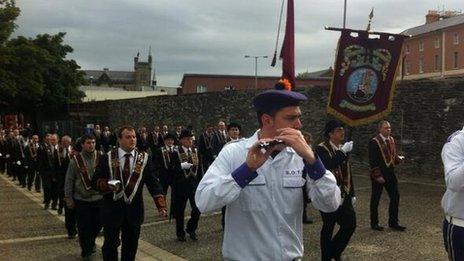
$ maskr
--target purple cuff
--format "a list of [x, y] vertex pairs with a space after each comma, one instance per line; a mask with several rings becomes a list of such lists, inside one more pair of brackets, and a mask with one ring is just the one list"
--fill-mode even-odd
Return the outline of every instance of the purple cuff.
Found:
[[256, 171], [252, 171], [245, 162], [241, 165], [231, 174], [234, 179], [241, 188], [243, 188], [248, 185], [251, 181], [257, 177], [258, 175]]
[[326, 172], [326, 169], [319, 157], [318, 157], [314, 163], [312, 164], [307, 164], [305, 165], [309, 178], [316, 180], [320, 179]]

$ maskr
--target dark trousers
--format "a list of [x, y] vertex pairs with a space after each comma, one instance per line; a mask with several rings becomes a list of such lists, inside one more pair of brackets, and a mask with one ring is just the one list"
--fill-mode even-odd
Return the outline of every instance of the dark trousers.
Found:
[[[174, 212], [174, 216], [176, 220], [176, 234], [179, 238], [185, 236], [185, 232], [192, 233], [196, 231], [198, 224], [200, 216], [200, 212], [195, 203], [194, 194], [194, 190], [190, 193], [184, 193], [178, 194], [174, 191], [171, 195], [171, 203], [173, 207]], [[187, 201], [191, 202], [190, 203], [191, 209], [191, 216], [184, 231], [184, 214]]]
[[58, 185], [57, 181], [53, 179], [51, 173], [43, 173], [42, 176], [42, 184], [44, 195], [44, 204], [48, 205], [52, 202], [52, 206], [56, 207], [58, 198]]
[[15, 165], [17, 164], [13, 165], [13, 171], [15, 178], [16, 176], [18, 180], [20, 185], [24, 187], [26, 186], [26, 169], [21, 165]]
[[[95, 240], [102, 226], [100, 220], [100, 211], [101, 201], [92, 202], [88, 202], [84, 201], [74, 200], [75, 204], [75, 214], [79, 236], [79, 241], [81, 248], [81, 256], [84, 257], [91, 255], [95, 246]], [[71, 220], [69, 221], [70, 228], [72, 231], [71, 225]], [[70, 232], [68, 228], [68, 234]], [[65, 210], [66, 212], [67, 206]]]
[[74, 209], [70, 209], [65, 205], [64, 209], [65, 215], [65, 225], [67, 232], [68, 236], [76, 235], [77, 234], [77, 230], [76, 211], [74, 207]]
[[27, 186], [29, 190], [31, 190], [33, 183], [35, 188], [36, 191], [40, 191], [41, 189], [41, 178], [37, 171], [33, 169], [28, 169], [27, 172]]
[[226, 210], [226, 206], [225, 206], [221, 208], [221, 215], [222, 213], [221, 221], [222, 229], [224, 232], [225, 224], [225, 218]]
[[126, 216], [121, 224], [117, 225], [104, 225], [104, 243], [102, 248], [103, 260], [108, 261], [118, 261], [118, 254], [117, 249], [120, 243], [119, 236], [121, 234], [122, 247], [121, 252], [121, 261], [130, 261], [135, 260], [135, 258], [138, 246], [138, 241], [140, 234], [140, 224], [135, 224], [129, 221]]
[[14, 168], [12, 162], [9, 160], [8, 159], [6, 163], [7, 169], [7, 171], [6, 169], [8, 177], [11, 177], [16, 178], [14, 177], [13, 168]]
[[3, 173], [5, 172], [6, 168], [6, 160], [2, 157], [4, 156], [0, 157], [0, 172]]
[[445, 219], [443, 223], [443, 234], [445, 249], [448, 254], [449, 261], [459, 261], [464, 260], [464, 227], [462, 227], [451, 224]]
[[370, 212], [371, 226], [377, 225], [379, 223], [378, 212], [378, 206], [382, 193], [384, 187], [388, 194], [390, 199], [389, 208], [389, 226], [393, 226], [398, 225], [398, 217], [399, 201], [400, 197], [398, 189], [398, 182], [396, 177], [393, 173], [388, 175], [384, 175], [385, 183], [381, 184], [375, 181], [372, 181], [372, 189], [370, 203]]
[[[356, 215], [351, 202], [351, 196], [344, 199], [343, 203], [335, 212], [327, 213], [321, 212], [321, 216], [323, 221], [323, 225], [321, 231], [321, 260], [325, 261], [329, 261], [333, 258], [337, 258], [341, 256], [356, 228]], [[337, 233], [333, 236], [335, 225], [337, 223], [340, 227]]]

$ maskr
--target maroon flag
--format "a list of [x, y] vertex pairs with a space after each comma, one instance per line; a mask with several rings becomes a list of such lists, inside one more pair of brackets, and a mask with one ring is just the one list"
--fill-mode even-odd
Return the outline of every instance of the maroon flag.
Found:
[[290, 82], [292, 89], [295, 88], [295, 70], [294, 47], [294, 0], [288, 0], [287, 11], [287, 17], [286, 24], [285, 35], [281, 52], [280, 57], [283, 61], [282, 66], [282, 81], [288, 80]]
[[[348, 29], [341, 29], [342, 33], [340, 38], [335, 65], [334, 74], [327, 107], [327, 112], [350, 126], [355, 126], [369, 123], [381, 119], [390, 113], [395, 89], [396, 77], [396, 73], [403, 42], [406, 36], [386, 33], [378, 33], [379, 38], [370, 38], [368, 31], [356, 31]], [[354, 32], [358, 36], [352, 36]]]

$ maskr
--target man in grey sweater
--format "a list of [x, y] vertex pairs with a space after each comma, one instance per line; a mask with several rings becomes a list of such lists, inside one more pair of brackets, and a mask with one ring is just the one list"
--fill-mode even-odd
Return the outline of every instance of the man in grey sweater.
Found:
[[95, 145], [96, 141], [94, 136], [90, 134], [86, 134], [81, 138], [82, 146], [82, 151], [74, 153], [66, 174], [65, 183], [65, 199], [68, 208], [75, 209], [79, 238], [81, 249], [81, 254], [84, 259], [89, 258], [95, 251], [95, 240], [102, 227], [99, 214], [101, 205], [102, 195], [91, 187], [91, 181], [96, 167], [98, 163], [100, 154], [95, 149]]

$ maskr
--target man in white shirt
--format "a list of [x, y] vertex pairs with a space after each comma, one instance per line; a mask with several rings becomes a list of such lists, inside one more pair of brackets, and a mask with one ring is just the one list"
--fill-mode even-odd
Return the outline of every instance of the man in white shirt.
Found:
[[442, 150], [442, 154], [441, 154], [444, 167], [446, 190], [441, 203], [445, 213], [445, 219], [443, 223], [443, 231], [445, 248], [448, 253], [449, 260], [453, 261], [464, 260], [464, 174], [464, 129], [452, 134], [447, 140]]
[[[341, 204], [340, 190], [337, 186], [335, 178], [323, 165], [305, 141], [299, 130], [302, 125], [300, 121], [301, 113], [299, 106], [300, 102], [307, 100], [306, 96], [295, 92], [280, 89], [266, 91], [255, 97], [253, 103], [257, 112], [260, 129], [251, 137], [225, 146], [208, 170], [198, 186], [195, 197], [197, 205], [201, 212], [210, 212], [227, 206], [222, 254], [225, 260], [297, 260], [303, 257], [302, 217], [303, 205], [302, 187], [306, 185], [314, 206], [322, 211], [329, 212], [335, 211]], [[260, 149], [260, 143], [270, 142], [275, 139], [285, 143]]]

